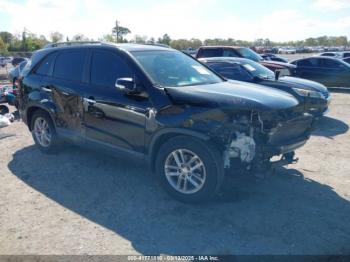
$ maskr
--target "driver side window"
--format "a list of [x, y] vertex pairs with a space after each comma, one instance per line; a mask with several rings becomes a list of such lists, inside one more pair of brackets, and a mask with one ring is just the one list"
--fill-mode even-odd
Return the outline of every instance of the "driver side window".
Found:
[[116, 79], [121, 78], [134, 78], [134, 74], [128, 65], [117, 55], [111, 52], [102, 50], [98, 50], [93, 52], [91, 62], [90, 82], [94, 85], [107, 87], [111, 88], [115, 88]]

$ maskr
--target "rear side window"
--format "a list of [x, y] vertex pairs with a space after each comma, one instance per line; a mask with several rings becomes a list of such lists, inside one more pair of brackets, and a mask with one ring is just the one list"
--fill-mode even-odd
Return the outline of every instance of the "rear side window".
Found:
[[223, 52], [222, 56], [227, 57], [239, 57], [239, 55], [234, 51], [236, 50], [230, 49], [224, 49]]
[[36, 74], [46, 76], [47, 74], [48, 76], [49, 70], [53, 62], [55, 54], [51, 54], [44, 58], [43, 60], [35, 72]]
[[57, 55], [55, 63], [53, 77], [63, 79], [71, 81], [81, 81], [83, 73], [86, 55], [86, 54], [85, 50], [77, 50], [73, 51], [68, 51], [60, 53]]
[[336, 61], [329, 59], [323, 59], [322, 63], [322, 67], [327, 68], [331, 68], [335, 69], [337, 68], [341, 68], [341, 63], [340, 63], [337, 61]]
[[320, 67], [320, 59], [314, 58], [309, 58], [311, 59], [306, 59], [298, 61], [297, 64], [298, 66], [305, 67]]
[[118, 78], [129, 77], [134, 77], [132, 71], [126, 63], [117, 55], [111, 52], [107, 51], [94, 51], [92, 56], [91, 71], [91, 77], [90, 79], [92, 84], [95, 85], [109, 87], [114, 87], [115, 83]]
[[223, 55], [223, 50], [219, 48], [209, 48], [207, 49], [200, 49], [198, 54], [198, 58], [213, 57], [222, 57]]

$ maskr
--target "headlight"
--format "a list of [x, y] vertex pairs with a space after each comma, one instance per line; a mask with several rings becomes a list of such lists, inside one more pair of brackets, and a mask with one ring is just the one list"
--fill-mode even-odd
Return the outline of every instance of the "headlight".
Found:
[[306, 97], [319, 98], [325, 99], [325, 97], [321, 92], [306, 90], [305, 89], [293, 88], [293, 89], [298, 95]]

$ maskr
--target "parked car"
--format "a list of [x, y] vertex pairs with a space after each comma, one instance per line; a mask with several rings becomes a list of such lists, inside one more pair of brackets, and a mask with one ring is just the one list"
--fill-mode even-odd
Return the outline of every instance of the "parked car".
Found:
[[296, 76], [307, 79], [315, 81], [323, 84], [329, 87], [350, 87], [350, 65], [339, 59], [334, 58], [330, 57], [321, 56], [317, 57], [312, 57], [301, 59], [296, 60], [290, 63], [297, 65]]
[[12, 62], [11, 62], [14, 67], [21, 63], [22, 62], [27, 60], [27, 58], [21, 57], [16, 57], [12, 59]]
[[343, 61], [349, 64], [350, 64], [350, 57], [346, 57], [348, 58], [344, 58]]
[[280, 54], [296, 54], [296, 50], [297, 52], [296, 48], [288, 47], [282, 47], [284, 48], [280, 48], [278, 52]]
[[350, 57], [350, 52], [343, 51], [345, 52], [326, 52], [319, 55], [321, 56], [325, 56], [337, 58], [341, 59], [345, 58]]
[[10, 82], [13, 84], [15, 84], [16, 81], [20, 75], [21, 72], [27, 63], [28, 60], [24, 60], [15, 67], [10, 70], [8, 75], [9, 77]]
[[331, 98], [327, 88], [323, 85], [316, 82], [293, 77], [281, 77], [265, 67], [251, 60], [240, 58], [211, 58], [201, 59], [199, 60], [218, 73], [228, 79], [253, 83], [282, 90], [291, 94], [298, 99], [299, 102], [304, 105], [305, 111], [318, 117], [322, 115], [327, 111]]
[[282, 160], [272, 164], [285, 164], [294, 162], [294, 150], [304, 145], [309, 138], [314, 120], [310, 114], [305, 114], [297, 99], [288, 93], [237, 81], [229, 82], [203, 65], [192, 57], [176, 50], [157, 46], [128, 44], [74, 44], [66, 45], [61, 43], [52, 45], [33, 54], [30, 64], [23, 70], [24, 77], [21, 82], [20, 99], [20, 115], [31, 131], [36, 145], [41, 151], [49, 153], [58, 149], [61, 139], [69, 140], [81, 144], [90, 145], [120, 157], [126, 157], [132, 161], [143, 160], [154, 170], [166, 191], [179, 200], [189, 202], [203, 201], [213, 196], [223, 181], [225, 170], [249, 167], [256, 172], [261, 172], [270, 166], [270, 158], [275, 155], [283, 155]]
[[265, 60], [271, 61], [275, 61], [279, 62], [288, 63], [288, 60], [282, 57], [275, 54], [267, 53], [265, 54], [261, 54], [261, 57]]
[[221, 46], [204, 46], [199, 48], [197, 53], [196, 58], [222, 57], [235, 57], [246, 58], [252, 60], [261, 64], [273, 71], [280, 71], [284, 75], [294, 75], [296, 66], [288, 63], [279, 62], [275, 61], [266, 61], [263, 57], [252, 50], [248, 48], [243, 47]]

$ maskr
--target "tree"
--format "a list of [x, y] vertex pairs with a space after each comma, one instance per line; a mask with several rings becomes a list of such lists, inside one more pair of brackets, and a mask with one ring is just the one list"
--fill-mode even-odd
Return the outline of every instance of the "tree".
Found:
[[123, 37], [132, 32], [126, 27], [124, 27], [120, 26], [119, 22], [120, 21], [116, 20], [115, 25], [116, 26], [112, 28], [112, 35], [113, 33], [116, 37], [117, 42], [124, 42], [124, 41]]
[[0, 32], [0, 36], [5, 44], [9, 45], [11, 42], [13, 38], [13, 35], [10, 33], [5, 31], [1, 31], [3, 32]]
[[102, 41], [107, 42], [117, 43], [117, 40], [116, 36], [115, 36], [111, 34], [105, 34], [107, 35], [103, 35], [103, 37], [98, 40]]
[[162, 38], [158, 38], [158, 41], [157, 42], [161, 44], [168, 45], [170, 45], [171, 41], [171, 39], [169, 35], [168, 34], [164, 34]]
[[56, 32], [51, 32], [50, 35], [51, 42], [56, 43], [62, 41], [64, 37], [63, 34], [60, 33], [60, 32], [54, 31]]
[[0, 52], [3, 53], [7, 51], [7, 47], [5, 43], [2, 38], [1, 36], [0, 38]]
[[155, 39], [152, 37], [146, 41], [148, 42], [146, 43], [151, 44], [155, 44]]
[[144, 44], [147, 43], [148, 37], [146, 36], [135, 35], [133, 40], [131, 41], [134, 43], [140, 44]]
[[89, 41], [89, 38], [82, 34], [77, 34], [72, 37], [72, 41]]

